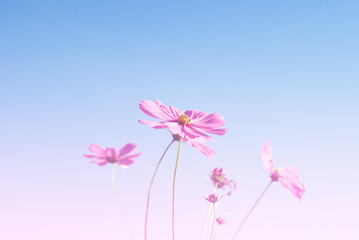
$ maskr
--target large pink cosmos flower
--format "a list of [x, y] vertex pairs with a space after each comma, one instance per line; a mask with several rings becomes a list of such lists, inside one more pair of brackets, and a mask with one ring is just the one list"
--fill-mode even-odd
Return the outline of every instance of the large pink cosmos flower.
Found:
[[288, 188], [297, 198], [301, 199], [305, 191], [305, 187], [299, 178], [299, 174], [297, 168], [291, 166], [280, 168], [274, 168], [275, 159], [272, 156], [271, 145], [269, 142], [265, 142], [264, 146], [262, 147], [260, 155], [260, 159], [263, 161], [264, 167], [267, 172], [271, 173], [271, 177], [272, 181], [280, 181], [284, 187]]
[[100, 166], [102, 166], [108, 163], [118, 163], [121, 167], [125, 168], [134, 163], [135, 162], [135, 158], [139, 157], [142, 153], [140, 153], [134, 154], [138, 148], [137, 144], [127, 143], [122, 149], [118, 150], [115, 148], [109, 148], [103, 149], [100, 145], [96, 144], [94, 144], [90, 145], [89, 150], [96, 155], [84, 155], [85, 157], [90, 158], [95, 158], [98, 159], [91, 162], [94, 163]]
[[222, 129], [226, 122], [225, 123], [224, 117], [216, 113], [208, 114], [208, 113], [196, 110], [190, 110], [186, 111], [180, 110], [172, 106], [168, 107], [158, 100], [155, 102], [147, 100], [142, 100], [139, 106], [141, 110], [149, 116], [163, 120], [159, 122], [146, 120], [139, 120], [140, 123], [148, 125], [153, 128], [158, 129], [163, 129], [167, 128], [175, 137], [180, 138], [207, 156], [211, 158], [214, 156], [215, 151], [204, 144], [208, 140], [216, 141], [214, 139], [206, 134], [207, 133], [218, 135], [224, 135], [228, 129]]

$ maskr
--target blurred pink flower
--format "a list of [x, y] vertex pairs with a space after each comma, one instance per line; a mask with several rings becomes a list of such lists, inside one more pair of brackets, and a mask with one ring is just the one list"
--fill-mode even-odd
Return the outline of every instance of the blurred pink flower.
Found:
[[236, 189], [236, 184], [234, 180], [229, 180], [226, 176], [226, 174], [223, 168], [215, 168], [211, 173], [210, 177], [214, 184], [217, 185], [217, 188], [225, 188], [227, 185], [229, 189], [229, 191], [227, 194], [227, 195], [231, 195], [232, 191]]
[[206, 197], [205, 199], [212, 203], [216, 203], [219, 199], [219, 198], [218, 194], [210, 194], [207, 199]]
[[270, 173], [271, 173], [271, 177], [272, 181], [280, 181], [284, 187], [288, 188], [297, 198], [301, 199], [305, 191], [305, 187], [299, 178], [299, 174], [297, 168], [291, 166], [280, 168], [274, 168], [275, 159], [272, 156], [271, 145], [269, 142], [265, 142], [265, 143], [261, 150], [260, 157], [264, 165], [265, 170]]
[[146, 120], [139, 120], [140, 123], [148, 125], [153, 128], [158, 129], [163, 129], [167, 128], [173, 135], [175, 139], [180, 137], [183, 141], [187, 142], [199, 151], [209, 157], [212, 158], [215, 152], [214, 150], [204, 145], [205, 142], [209, 140], [215, 141], [214, 139], [206, 134], [207, 133], [219, 135], [224, 135], [228, 129], [222, 129], [226, 122], [225, 123], [224, 117], [216, 113], [208, 114], [208, 113], [196, 110], [190, 110], [186, 111], [180, 110], [172, 106], [168, 107], [158, 100], [154, 102], [147, 100], [142, 100], [140, 104], [140, 108], [143, 112], [152, 117], [163, 120], [159, 122]]
[[225, 224], [227, 221], [224, 219], [220, 217], [219, 216], [216, 220], [219, 225]]
[[94, 163], [100, 166], [102, 166], [108, 163], [118, 163], [121, 167], [125, 168], [134, 163], [135, 162], [135, 158], [139, 157], [142, 153], [140, 153], [134, 154], [138, 148], [137, 144], [127, 143], [122, 149], [118, 150], [115, 148], [111, 148], [103, 149], [100, 145], [96, 144], [94, 144], [90, 145], [89, 150], [96, 155], [85, 155], [87, 154], [83, 155], [88, 158], [95, 158], [98, 159], [91, 162]]

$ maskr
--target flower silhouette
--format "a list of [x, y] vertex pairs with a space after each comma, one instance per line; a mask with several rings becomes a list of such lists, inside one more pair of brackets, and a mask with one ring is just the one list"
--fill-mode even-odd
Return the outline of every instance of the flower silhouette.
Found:
[[168, 129], [173, 135], [175, 139], [180, 138], [205, 155], [211, 158], [214, 156], [215, 151], [203, 144], [209, 140], [215, 141], [214, 139], [206, 134], [207, 133], [218, 135], [224, 135], [227, 130], [222, 128], [226, 123], [223, 116], [216, 113], [209, 114], [205, 112], [194, 110], [183, 111], [171, 106], [170, 107], [163, 105], [161, 101], [157, 100], [155, 102], [148, 100], [143, 100], [140, 104], [140, 108], [143, 112], [152, 117], [163, 120], [159, 122], [146, 120], [139, 120], [140, 123], [148, 125], [153, 128], [158, 129]]
[[271, 145], [269, 142], [265, 142], [265, 143], [261, 150], [260, 154], [260, 158], [264, 165], [265, 170], [271, 174], [272, 181], [277, 181], [281, 182], [283, 186], [289, 189], [297, 198], [301, 199], [305, 191], [305, 187], [299, 178], [299, 174], [297, 168], [291, 166], [280, 168], [274, 168], [275, 159], [272, 156]]
[[89, 150], [95, 155], [85, 155], [87, 154], [83, 155], [88, 158], [95, 158], [98, 159], [91, 162], [94, 163], [100, 166], [102, 166], [108, 163], [118, 163], [121, 167], [125, 168], [134, 163], [136, 158], [140, 156], [143, 153], [140, 153], [134, 154], [138, 148], [137, 144], [127, 143], [122, 149], [118, 150], [115, 148], [109, 148], [103, 149], [100, 145], [96, 144], [94, 144], [90, 145]]
[[206, 199], [205, 197], [206, 200], [212, 203], [215, 203], [220, 199], [218, 194], [210, 194]]
[[236, 184], [234, 180], [229, 180], [226, 176], [225, 170], [222, 168], [216, 168], [214, 169], [213, 169], [210, 175], [210, 177], [213, 182], [219, 189], [222, 188], [228, 187], [229, 189], [229, 193], [228, 191], [227, 195], [231, 195], [232, 191], [236, 189]]

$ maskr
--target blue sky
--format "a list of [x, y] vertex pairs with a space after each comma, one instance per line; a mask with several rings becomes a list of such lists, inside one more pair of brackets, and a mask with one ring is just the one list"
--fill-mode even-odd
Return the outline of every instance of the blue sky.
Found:
[[[129, 142], [137, 143], [144, 154], [129, 170], [118, 169], [119, 190], [131, 214], [130, 218], [141, 237], [146, 192], [152, 172], [166, 145], [171, 139], [166, 131], [153, 129], [139, 124], [137, 119], [151, 119], [137, 107], [142, 99], [160, 99], [165, 105], [173, 105], [180, 109], [197, 109], [212, 113], [217, 112], [225, 117], [229, 133], [208, 144], [218, 152], [212, 161], [188, 146], [183, 147], [178, 179], [178, 217], [179, 239], [198, 234], [207, 206], [203, 199], [211, 190], [207, 172], [221, 165], [238, 184], [238, 191], [223, 202], [222, 214], [230, 220], [218, 234], [218, 239], [230, 239], [243, 216], [269, 180], [257, 156], [264, 141], [271, 141], [278, 166], [297, 166], [308, 191], [300, 204], [280, 183], [269, 191], [241, 233], [242, 239], [258, 239], [281, 232], [275, 240], [288, 239], [288, 233], [297, 232], [291, 239], [352, 239], [359, 234], [353, 223], [359, 213], [357, 184], [359, 117], [359, 54], [358, 3], [353, 1], [264, 1], [65, 1], [9, 1], [0, 3], [0, 108], [1, 114], [0, 135], [2, 167], [0, 174], [2, 193], [0, 202], [5, 208], [0, 221], [6, 221], [5, 230], [0, 235], [9, 240], [63, 238], [70, 239], [97, 239], [101, 236], [107, 239], [118, 239], [125, 230], [110, 189], [110, 168], [91, 165], [83, 156], [90, 144], [97, 143], [107, 147], [120, 147]], [[163, 239], [168, 239], [170, 232], [169, 221], [171, 180], [176, 150], [173, 146], [160, 170], [154, 195], [152, 234], [160, 239], [157, 231], [161, 230]], [[185, 223], [186, 215], [190, 214], [193, 220]]]

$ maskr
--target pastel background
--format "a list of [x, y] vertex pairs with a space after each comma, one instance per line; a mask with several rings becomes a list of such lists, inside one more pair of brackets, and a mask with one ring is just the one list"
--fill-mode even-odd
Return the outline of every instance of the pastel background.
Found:
[[[214, 159], [209, 159], [188, 145], [182, 147], [177, 184], [177, 239], [198, 239], [208, 205], [204, 199], [214, 188], [207, 175], [214, 167], [224, 167], [229, 177], [237, 182], [238, 189], [233, 195], [222, 199], [217, 212], [229, 221], [219, 230], [216, 240], [230, 239], [250, 207], [270, 180], [258, 157], [264, 141], [271, 141], [277, 167], [292, 165], [297, 167], [307, 190], [301, 203], [278, 182], [270, 188], [240, 233], [240, 240], [271, 240], [336, 239], [359, 240], [358, 218], [359, 214], [358, 168], [359, 130], [359, 5], [358, 1], [336, 0], [199, 1], [0, 1], [0, 144], [1, 156], [0, 179], [0, 240], [66, 240], [129, 239], [129, 235], [111, 190], [111, 167], [91, 164], [82, 154], [89, 154], [88, 147], [92, 143], [119, 148], [129, 142], [136, 143], [144, 154], [128, 169], [117, 168], [117, 188], [138, 240], [142, 239], [147, 189], [156, 164], [172, 136], [165, 130], [156, 130], [138, 123], [137, 119], [152, 119], [140, 110], [138, 105], [142, 99], [160, 99], [165, 105], [173, 105], [180, 109], [197, 109], [211, 113], [217, 112], [225, 117], [229, 131], [225, 136], [215, 137], [217, 141], [208, 144], [217, 151]], [[171, 235], [171, 188], [177, 145], [173, 145], [165, 158], [154, 185], [150, 209], [149, 240], [169, 240]]]

